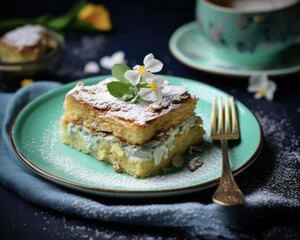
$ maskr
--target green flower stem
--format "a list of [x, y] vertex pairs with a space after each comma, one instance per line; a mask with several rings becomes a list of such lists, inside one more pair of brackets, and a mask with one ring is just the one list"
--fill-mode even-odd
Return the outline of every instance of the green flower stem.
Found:
[[84, 7], [87, 2], [88, 1], [83, 0], [79, 0], [74, 3], [74, 4], [69, 11], [65, 15], [56, 17], [52, 17], [50, 14], [40, 16], [35, 18], [23, 18], [9, 19], [0, 21], [0, 29], [12, 29], [22, 25], [29, 24], [37, 24], [42, 25], [49, 28], [57, 31], [61, 31], [67, 28], [72, 28], [70, 27], [77, 28], [92, 31], [95, 29], [85, 26], [79, 24], [77, 18], [78, 12]]

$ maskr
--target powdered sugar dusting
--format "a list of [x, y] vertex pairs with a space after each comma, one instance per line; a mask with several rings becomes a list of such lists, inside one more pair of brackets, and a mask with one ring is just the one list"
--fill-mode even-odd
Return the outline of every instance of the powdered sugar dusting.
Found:
[[44, 234], [47, 235], [47, 239], [81, 239], [92, 240], [103, 239], [124, 240], [130, 238], [132, 240], [148, 239], [149, 240], [159, 240], [166, 239], [171, 240], [182, 239], [179, 235], [179, 233], [174, 232], [170, 232], [168, 235], [163, 233], [156, 229], [143, 229], [132, 226], [113, 225], [101, 224], [101, 225], [91, 221], [87, 222], [82, 219], [73, 219], [69, 217], [62, 216], [62, 217], [55, 215], [54, 213], [43, 210], [34, 213], [33, 220], [32, 219], [26, 223], [23, 224], [23, 228], [26, 227], [29, 229], [36, 229], [43, 230]]
[[[155, 119], [177, 108], [181, 105], [181, 101], [190, 98], [186, 88], [181, 86], [176, 86], [166, 85], [162, 91], [164, 96], [161, 102], [155, 102], [152, 104], [143, 101], [137, 104], [135, 103], [125, 102], [114, 97], [108, 92], [106, 85], [108, 82], [114, 80], [111, 78], [94, 85], [90, 86], [83, 86], [82, 84], [78, 84], [75, 88], [71, 90], [68, 94], [72, 95], [76, 100], [81, 101], [87, 103], [93, 107], [99, 109], [106, 110], [105, 115], [110, 116], [117, 117], [117, 118], [135, 122], [141, 125], [146, 125], [150, 121]], [[162, 108], [157, 111], [153, 111], [153, 109], [157, 109], [158, 104]]]
[[3, 36], [2, 41], [8, 44], [21, 50], [26, 47], [30, 47], [34, 46], [39, 43], [42, 39], [42, 37], [46, 32], [45, 28], [41, 26], [37, 25], [33, 25], [27, 24], [29, 25], [22, 26], [15, 29], [7, 33]]
[[[186, 166], [179, 170], [162, 175], [152, 177], [145, 179], [136, 179], [124, 173], [116, 173], [111, 165], [97, 160], [77, 150], [63, 144], [60, 139], [59, 135], [60, 129], [58, 120], [53, 119], [49, 126], [43, 134], [41, 147], [38, 154], [40, 155], [42, 161], [49, 163], [50, 172], [53, 171], [54, 175], [61, 175], [70, 180], [76, 182], [90, 186], [115, 190], [141, 190], [145, 191], [149, 190], [166, 189], [170, 189], [180, 187], [184, 187], [187, 185], [195, 185], [208, 179], [217, 177], [214, 169], [219, 169], [220, 173], [220, 159], [221, 153], [219, 148], [212, 150], [212, 144], [208, 138], [205, 139], [204, 150], [199, 156], [205, 161], [202, 167], [193, 172], [189, 172], [187, 164], [189, 159], [193, 158], [196, 155], [191, 155], [187, 154], [184, 158], [186, 162]], [[91, 167], [86, 166], [87, 161], [88, 163]], [[30, 148], [30, 142], [27, 147]]]
[[[173, 169], [165, 174], [152, 177], [145, 179], [136, 179], [125, 173], [116, 173], [113, 169], [112, 165], [95, 159], [90, 156], [68, 146], [63, 144], [60, 139], [60, 129], [59, 122], [63, 109], [62, 109], [52, 118], [48, 118], [44, 125], [42, 138], [39, 138], [38, 146], [33, 151], [40, 151], [33, 154], [38, 156], [38, 161], [42, 163], [42, 169], [49, 173], [72, 182], [82, 184], [91, 187], [101, 189], [127, 191], [148, 191], [169, 190], [194, 186], [220, 177], [221, 173], [221, 153], [219, 145], [212, 143], [208, 135], [204, 136], [204, 143], [201, 147], [203, 151], [192, 154], [184, 155], [185, 163], [182, 169]], [[197, 105], [196, 112], [203, 118], [203, 127], [208, 134], [210, 131], [210, 120], [211, 104], [203, 100]], [[229, 149], [229, 156], [234, 170], [239, 167], [248, 160], [239, 152], [237, 147]], [[200, 157], [203, 161], [203, 165], [192, 173], [188, 169], [188, 161], [196, 156]], [[244, 138], [243, 142], [239, 145], [247, 145], [248, 138]], [[32, 150], [32, 145], [29, 140], [28, 145], [28, 151]], [[244, 122], [241, 122], [241, 130], [245, 127]], [[105, 194], [101, 190], [94, 193]], [[234, 157], [239, 157], [239, 161], [235, 161]], [[32, 141], [35, 141], [36, 136], [33, 136]]]
[[[81, 78], [85, 77], [87, 73], [83, 71], [85, 63], [92, 61], [98, 61], [99, 57], [99, 53], [106, 47], [106, 41], [104, 36], [100, 35], [94, 36], [85, 35], [78, 39], [68, 41], [65, 46], [65, 51], [69, 54], [62, 54], [60, 64], [56, 70], [55, 74], [56, 74], [62, 78], [70, 79], [70, 75], [72, 80]], [[83, 67], [77, 67], [81, 65]]]
[[[254, 170], [255, 174], [250, 173], [246, 184], [249, 185], [249, 181], [253, 186], [258, 186], [254, 192], [247, 196], [248, 203], [254, 205], [260, 202], [271, 207], [275, 205], [296, 206], [300, 205], [299, 193], [300, 185], [300, 179], [299, 175], [300, 165], [300, 136], [296, 134], [295, 130], [286, 112], [282, 111], [280, 115], [278, 115], [278, 111], [271, 112], [267, 114], [259, 108], [256, 112], [256, 116], [258, 117], [263, 129], [265, 137], [265, 146], [267, 149], [265, 154], [264, 152], [262, 161], [256, 161], [259, 165]], [[259, 184], [262, 178], [264, 179], [264, 184]]]

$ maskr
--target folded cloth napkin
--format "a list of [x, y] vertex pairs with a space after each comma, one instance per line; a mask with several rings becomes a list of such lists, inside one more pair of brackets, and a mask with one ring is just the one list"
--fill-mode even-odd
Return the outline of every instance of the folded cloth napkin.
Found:
[[[115, 205], [113, 198], [108, 205], [106, 199], [76, 192], [57, 185], [42, 178], [31, 172], [20, 162], [11, 145], [9, 138], [9, 130], [12, 122], [18, 112], [30, 101], [49, 90], [57, 87], [61, 84], [51, 82], [37, 82], [19, 90], [14, 94], [0, 93], [1, 106], [6, 106], [6, 109], [0, 108], [0, 125], [2, 125], [1, 133], [4, 141], [0, 141], [0, 183], [15, 192], [28, 201], [41, 206], [56, 210], [60, 212], [74, 215], [93, 220], [111, 222], [120, 222], [130, 224], [166, 227], [179, 229], [190, 238], [214, 239], [218, 237], [232, 239], [248, 238], [253, 236], [254, 229], [271, 229], [268, 236], [277, 235], [281, 231], [275, 231], [276, 227], [286, 226], [286, 221], [293, 227], [292, 231], [284, 232], [286, 238], [298, 236], [296, 232], [299, 215], [300, 202], [299, 197], [300, 189], [299, 172], [299, 146], [295, 145], [293, 150], [291, 142], [284, 142], [283, 136], [277, 139], [275, 129], [282, 127], [275, 122], [274, 127], [265, 131], [266, 137], [265, 146], [260, 158], [248, 169], [237, 177], [238, 182], [246, 195], [245, 205], [237, 207], [223, 207], [213, 203], [206, 204], [201, 202], [201, 195], [205, 195], [205, 191], [200, 194], [195, 194], [190, 198], [194, 200], [185, 199], [179, 202], [174, 200], [176, 198], [170, 198], [163, 203], [159, 203], [154, 198], [149, 205], [149, 200], [143, 204], [143, 200], [138, 204], [128, 204], [125, 199], [126, 204], [121, 204], [119, 200]], [[270, 120], [262, 115], [260, 121], [265, 122], [265, 126], [270, 126]], [[275, 137], [279, 142], [279, 146], [273, 141]], [[291, 155], [285, 155], [286, 150]], [[282, 174], [288, 176], [283, 178]]]

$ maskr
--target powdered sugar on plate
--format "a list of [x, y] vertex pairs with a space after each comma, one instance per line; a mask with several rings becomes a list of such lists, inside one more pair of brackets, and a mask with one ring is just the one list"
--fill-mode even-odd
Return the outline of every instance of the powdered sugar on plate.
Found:
[[[132, 177], [125, 173], [118, 173], [114, 171], [112, 165], [95, 159], [90, 156], [68, 146], [63, 144], [60, 139], [60, 127], [59, 120], [63, 113], [63, 102], [65, 95], [64, 91], [56, 92], [55, 98], [49, 98], [46, 103], [32, 105], [31, 114], [27, 115], [22, 123], [15, 122], [24, 130], [24, 138], [20, 145], [22, 145], [22, 152], [24, 156], [28, 156], [28, 161], [34, 164], [39, 170], [40, 175], [47, 177], [46, 173], [68, 182], [68, 187], [76, 187], [75, 185], [88, 187], [77, 187], [77, 189], [83, 191], [89, 191], [99, 195], [108, 194], [116, 194], [115, 190], [123, 193], [130, 192], [138, 194], [149, 193], [154, 191], [158, 194], [166, 194], [170, 191], [175, 194], [183, 190], [191, 189], [194, 190], [201, 189], [201, 187], [212, 186], [221, 174], [221, 153], [219, 144], [211, 142], [210, 138], [207, 133], [204, 139], [204, 143], [201, 147], [203, 151], [188, 154], [184, 156], [185, 162], [182, 169], [174, 168], [164, 174], [144, 179], [137, 179]], [[229, 149], [229, 156], [232, 168], [235, 170], [239, 168], [244, 169], [256, 156], [260, 140], [260, 134], [259, 127], [255, 119], [247, 109], [238, 103], [238, 108], [242, 121], [240, 127], [242, 131], [251, 128], [251, 131], [244, 131], [243, 138], [239, 145]], [[194, 86], [194, 92], [197, 91], [203, 93], [195, 111], [203, 120], [203, 127], [208, 134], [210, 132], [211, 96], [208, 91], [204, 91], [199, 85], [199, 90]], [[203, 161], [203, 165], [193, 172], [189, 171], [187, 163], [196, 156], [200, 157]], [[43, 119], [43, 123], [33, 127], [32, 124], [41, 114], [49, 114], [49, 116]], [[189, 91], [192, 92], [189, 86]], [[56, 182], [63, 183], [57, 180]]]
[[[182, 169], [162, 175], [152, 177], [145, 179], [136, 179], [124, 173], [118, 173], [114, 171], [112, 165], [99, 161], [87, 155], [61, 143], [59, 136], [60, 129], [58, 120], [53, 119], [51, 123], [44, 132], [42, 139], [42, 147], [38, 153], [42, 159], [45, 162], [54, 169], [55, 174], [62, 173], [70, 180], [75, 183], [84, 184], [88, 186], [93, 187], [111, 190], [145, 191], [170, 189], [196, 185], [210, 177], [212, 178], [217, 177], [221, 170], [220, 167], [220, 160], [221, 152], [218, 147], [213, 147], [213, 144], [207, 136], [205, 139], [205, 144], [202, 146], [204, 150], [200, 155], [204, 162], [203, 166], [193, 172], [190, 172], [187, 165], [189, 160], [193, 158], [196, 154], [186, 154], [184, 158], [186, 162], [185, 166]], [[92, 161], [95, 167], [86, 167], [84, 161]], [[29, 148], [31, 143], [28, 143]]]

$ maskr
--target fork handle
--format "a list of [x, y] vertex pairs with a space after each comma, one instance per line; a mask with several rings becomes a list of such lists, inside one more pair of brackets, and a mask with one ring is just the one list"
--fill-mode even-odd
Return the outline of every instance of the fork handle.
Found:
[[221, 179], [226, 186], [228, 184], [230, 187], [233, 181], [236, 184], [233, 177], [229, 160], [228, 153], [228, 149], [227, 140], [225, 139], [221, 139], [220, 142], [221, 142], [222, 156], [222, 172]]
[[222, 153], [222, 173], [219, 185], [216, 191], [213, 196], [213, 201], [219, 204], [227, 206], [231, 206], [241, 204], [243, 204], [244, 200], [244, 196], [243, 194], [237, 185], [233, 177], [229, 161], [228, 155], [228, 151], [227, 140], [225, 139], [220, 139], [221, 143]]

